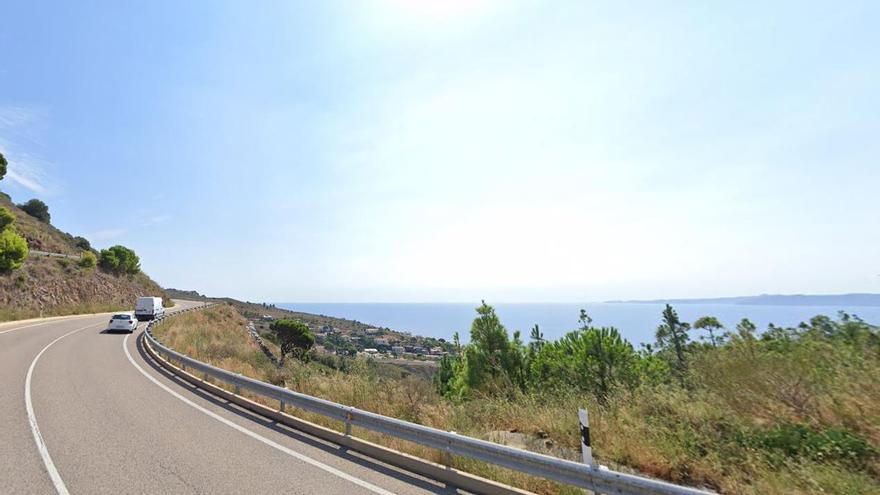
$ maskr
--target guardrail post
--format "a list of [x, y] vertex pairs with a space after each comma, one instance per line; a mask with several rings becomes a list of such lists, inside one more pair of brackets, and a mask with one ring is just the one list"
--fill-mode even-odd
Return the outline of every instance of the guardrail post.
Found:
[[351, 436], [352, 423], [351, 422], [353, 418], [351, 411], [350, 410], [346, 413], [345, 430], [345, 435], [347, 436]]
[[279, 411], [283, 413], [285, 412], [286, 405], [284, 401], [283, 400], [279, 400], [280, 405], [279, 407]]
[[[451, 450], [451, 445], [452, 439], [448, 437], [447, 442], [447, 446], [444, 452], [443, 456], [445, 465], [447, 469], [452, 469], [453, 460]], [[449, 431], [450, 434], [456, 434], [456, 431]]]

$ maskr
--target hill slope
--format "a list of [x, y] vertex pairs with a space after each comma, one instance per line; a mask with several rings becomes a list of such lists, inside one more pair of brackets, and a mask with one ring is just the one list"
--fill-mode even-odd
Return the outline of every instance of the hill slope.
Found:
[[[104, 272], [98, 268], [85, 269], [78, 266], [75, 259], [50, 258], [38, 256], [32, 253], [21, 268], [8, 273], [0, 273], [0, 321], [52, 315], [58, 315], [131, 309], [137, 296], [145, 295], [167, 296], [161, 287], [143, 273], [119, 276]], [[78, 256], [83, 251], [75, 245], [74, 237], [30, 216], [20, 209], [4, 194], [0, 193], [0, 207], [5, 207], [16, 216], [16, 229], [27, 241], [30, 249]]]

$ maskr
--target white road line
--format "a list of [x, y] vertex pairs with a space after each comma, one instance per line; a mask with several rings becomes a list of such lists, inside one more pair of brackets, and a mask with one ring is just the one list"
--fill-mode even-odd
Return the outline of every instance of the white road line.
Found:
[[26, 375], [25, 386], [25, 404], [30, 425], [35, 442], [44, 465], [58, 494], [61, 495], [68, 495], [69, 493], [57, 469], [52, 460], [38, 426], [32, 402], [31, 387], [33, 372], [38, 361], [43, 354], [53, 345], [57, 342], [70, 335], [88, 328], [99, 326], [101, 324], [93, 324], [69, 332], [57, 338], [44, 347], [36, 356], [32, 362]]
[[129, 334], [123, 341], [123, 348], [129, 361], [138, 371], [155, 384], [170, 394], [192, 407], [218, 421], [248, 436], [295, 458], [378, 494], [385, 495], [394, 495], [393, 493], [337, 469], [291, 449], [260, 435], [197, 404], [176, 392], [145, 371], [132, 357], [127, 346]]

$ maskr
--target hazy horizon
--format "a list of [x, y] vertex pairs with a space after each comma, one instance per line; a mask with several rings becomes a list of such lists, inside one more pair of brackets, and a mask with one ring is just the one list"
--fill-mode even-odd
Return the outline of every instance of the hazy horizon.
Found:
[[102, 248], [121, 243], [139, 253], [144, 271], [164, 286], [258, 301], [289, 300], [368, 302], [561, 302], [718, 297], [739, 294], [880, 292], [877, 186], [880, 182], [880, 70], [875, 47], [880, 45], [880, 4], [873, 2], [676, 3], [440, 1], [379, 0], [367, 3], [346, 2], [243, 4], [235, 2], [49, 4], [19, 1], [7, 6], [0, 55], [0, 150], [11, 163], [0, 188], [21, 203], [34, 196], [48, 202], [53, 224]]

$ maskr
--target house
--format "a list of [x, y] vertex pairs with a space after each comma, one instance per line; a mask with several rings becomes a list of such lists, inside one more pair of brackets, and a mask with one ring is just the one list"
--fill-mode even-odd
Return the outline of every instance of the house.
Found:
[[367, 328], [364, 332], [368, 335], [373, 335], [381, 333], [381, 330], [377, 328]]
[[377, 355], [379, 351], [377, 349], [373, 348], [365, 348], [363, 352], [369, 355]]

